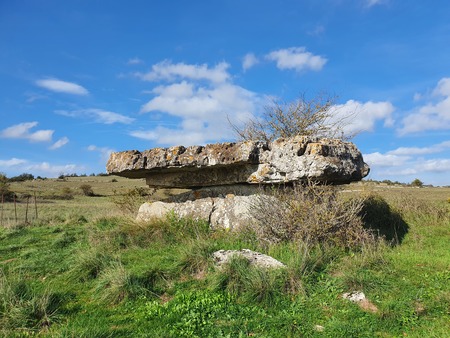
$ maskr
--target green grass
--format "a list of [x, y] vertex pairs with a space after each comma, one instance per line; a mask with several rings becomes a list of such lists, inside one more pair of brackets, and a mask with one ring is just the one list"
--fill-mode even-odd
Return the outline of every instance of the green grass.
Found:
[[[446, 337], [450, 331], [450, 252], [448, 248], [450, 229], [448, 189], [404, 189], [402, 193], [380, 190], [381, 197], [368, 206], [368, 227], [378, 227], [377, 222], [406, 227], [401, 241], [380, 242], [352, 250], [301, 242], [280, 243], [262, 247], [251, 233], [234, 233], [210, 230], [206, 223], [170, 216], [165, 220], [138, 224], [127, 217], [105, 211], [114, 204], [109, 197], [92, 197], [76, 196], [72, 201], [51, 201], [62, 210], [48, 210], [42, 217], [27, 224], [9, 224], [0, 228], [0, 336], [85, 337], [408, 337]], [[214, 269], [210, 254], [215, 250], [247, 248], [269, 254], [287, 264], [287, 268], [275, 271], [255, 269], [245, 261], [236, 259], [222, 270]], [[355, 290], [362, 290], [376, 308], [376, 312], [365, 311], [357, 305], [342, 298], [342, 293]], [[392, 212], [376, 215], [386, 209]]]

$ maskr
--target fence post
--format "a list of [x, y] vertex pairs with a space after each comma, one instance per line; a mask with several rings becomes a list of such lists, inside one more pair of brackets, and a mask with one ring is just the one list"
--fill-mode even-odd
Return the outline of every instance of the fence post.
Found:
[[26, 208], [25, 219], [25, 223], [28, 223], [28, 213], [29, 201], [30, 197], [28, 194], [27, 199]]
[[2, 192], [1, 204], [2, 202], [1, 211], [1, 215], [0, 219], [1, 219], [0, 225], [3, 226], [3, 217], [4, 201], [4, 195]]
[[13, 196], [14, 204], [15, 220], [15, 221], [16, 226], [18, 221], [17, 214], [17, 210], [16, 199], [16, 195], [14, 192]]
[[34, 196], [35, 212], [35, 219], [38, 219], [38, 211], [36, 197], [36, 191], [34, 191]]

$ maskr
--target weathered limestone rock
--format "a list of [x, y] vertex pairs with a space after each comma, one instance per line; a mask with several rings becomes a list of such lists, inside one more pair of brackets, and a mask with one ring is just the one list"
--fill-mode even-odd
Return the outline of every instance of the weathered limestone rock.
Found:
[[236, 143], [222, 143], [203, 146], [156, 148], [140, 152], [136, 150], [112, 153], [107, 164], [107, 173], [133, 178], [146, 178], [148, 186], [163, 188], [190, 188], [237, 184], [244, 183], [257, 185], [262, 184], [287, 183], [309, 179], [331, 183], [346, 183], [360, 180], [368, 174], [370, 168], [364, 162], [361, 154], [354, 144], [335, 139], [321, 139], [313, 137], [299, 136], [294, 138], [279, 139], [269, 143], [248, 141]]
[[219, 268], [226, 264], [230, 261], [232, 257], [237, 256], [247, 259], [250, 263], [252, 265], [263, 268], [282, 268], [286, 267], [286, 265], [270, 256], [266, 255], [247, 249], [240, 250], [220, 250], [213, 253], [213, 258], [216, 264]]
[[258, 202], [260, 198], [274, 198], [269, 196], [254, 195], [246, 196], [238, 196], [230, 194], [223, 198], [221, 197], [212, 198], [210, 197], [193, 200], [188, 200], [184, 202], [176, 202], [170, 203], [158, 201], [151, 203], [146, 203], [142, 204], [138, 211], [137, 220], [144, 221], [164, 217], [167, 213], [172, 212], [181, 217], [191, 217], [195, 219], [200, 219], [208, 221], [213, 229], [217, 228], [236, 229], [251, 224], [253, 218], [251, 212], [251, 208], [255, 206]]

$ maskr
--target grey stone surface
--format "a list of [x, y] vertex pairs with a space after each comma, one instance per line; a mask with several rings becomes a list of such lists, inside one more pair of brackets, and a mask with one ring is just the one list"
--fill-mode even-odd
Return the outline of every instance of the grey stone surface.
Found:
[[236, 143], [220, 143], [203, 146], [156, 148], [140, 152], [136, 150], [112, 153], [107, 164], [107, 173], [133, 178], [146, 178], [147, 184], [152, 187], [191, 188], [244, 183], [257, 185], [262, 184], [287, 183], [309, 179], [331, 183], [346, 183], [360, 180], [368, 174], [370, 168], [364, 162], [361, 154], [354, 144], [335, 139], [324, 139], [302, 136], [276, 140], [270, 143], [249, 141]]
[[220, 250], [213, 253], [213, 258], [215, 262], [216, 266], [221, 267], [229, 262], [231, 258], [236, 256], [241, 257], [247, 259], [250, 263], [252, 265], [263, 268], [282, 268], [286, 267], [286, 265], [270, 256], [247, 249], [243, 249], [239, 250]]
[[152, 219], [164, 217], [168, 212], [172, 212], [181, 217], [191, 217], [198, 220], [201, 219], [209, 222], [212, 228], [236, 229], [250, 225], [253, 221], [251, 210], [261, 198], [274, 198], [268, 196], [258, 195], [240, 196], [229, 194], [222, 198], [220, 197], [212, 198], [208, 197], [195, 200], [190, 200], [183, 202], [163, 202], [159, 201], [151, 203], [149, 202], [142, 204], [138, 211], [137, 220], [142, 221], [147, 221]]

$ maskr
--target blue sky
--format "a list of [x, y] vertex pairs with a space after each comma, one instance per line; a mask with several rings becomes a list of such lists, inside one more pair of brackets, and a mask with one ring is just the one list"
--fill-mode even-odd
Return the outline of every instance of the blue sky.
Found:
[[0, 1], [0, 171], [11, 177], [25, 172], [48, 177], [56, 177], [63, 173], [97, 173], [105, 171], [105, 163], [111, 151], [209, 143], [235, 139], [227, 118], [238, 123], [251, 115], [258, 115], [271, 98], [290, 101], [303, 94], [310, 98], [323, 91], [337, 97], [336, 106], [339, 112], [351, 112], [353, 116], [347, 130], [360, 132], [353, 140], [372, 169], [369, 178], [408, 182], [417, 177], [427, 184], [450, 185], [450, 2], [442, 0], [334, 0], [274, 1], [268, 0], [178, 1], [109, 1], [81, 0], [75, 1]]

